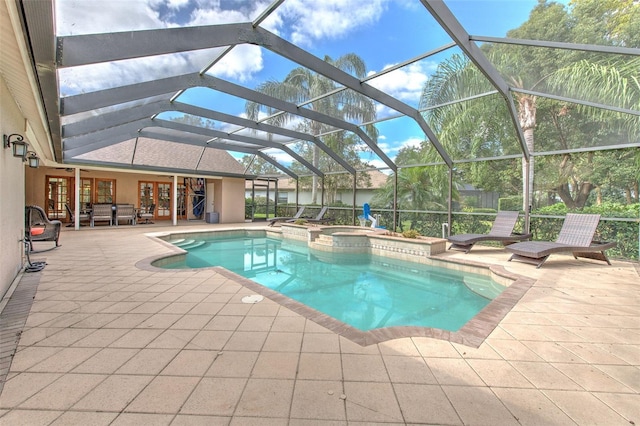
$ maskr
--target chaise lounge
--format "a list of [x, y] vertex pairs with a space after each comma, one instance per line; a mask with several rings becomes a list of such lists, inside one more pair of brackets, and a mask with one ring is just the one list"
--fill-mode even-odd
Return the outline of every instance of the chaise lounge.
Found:
[[476, 243], [484, 241], [495, 241], [500, 242], [505, 245], [530, 239], [532, 235], [531, 233], [525, 234], [514, 234], [513, 230], [518, 219], [518, 211], [499, 211], [496, 217], [489, 233], [485, 234], [462, 234], [449, 236], [447, 240], [451, 243], [449, 250], [453, 249], [463, 251], [467, 254]]
[[312, 223], [326, 223], [330, 222], [334, 220], [333, 218], [326, 218], [324, 217], [326, 213], [328, 210], [328, 206], [324, 206], [314, 218], [307, 218], [303, 219], [307, 222]]
[[296, 220], [297, 219], [301, 218], [302, 215], [305, 209], [305, 206], [301, 206], [293, 217], [277, 217], [269, 219], [270, 223], [269, 222], [269, 226], [273, 226], [275, 223], [280, 222], [291, 222]]
[[604, 251], [616, 246], [616, 242], [600, 242], [592, 241], [600, 219], [600, 214], [570, 214], [566, 216], [558, 237], [555, 242], [539, 241], [531, 241], [516, 243], [505, 248], [513, 253], [509, 260], [517, 260], [535, 265], [539, 269], [552, 253], [571, 252], [576, 260], [579, 257], [589, 258], [604, 261], [612, 265]]

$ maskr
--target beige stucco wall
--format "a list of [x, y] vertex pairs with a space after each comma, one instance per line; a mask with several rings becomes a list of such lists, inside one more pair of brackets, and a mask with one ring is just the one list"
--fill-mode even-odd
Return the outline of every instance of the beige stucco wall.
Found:
[[[138, 181], [166, 182], [173, 183], [173, 177], [163, 176], [155, 174], [128, 173], [102, 170], [98, 169], [94, 170], [81, 169], [80, 177], [94, 179], [98, 178], [111, 179], [115, 179], [116, 183], [116, 188], [115, 192], [116, 196], [115, 202], [122, 204], [134, 204], [137, 208], [138, 204]], [[60, 168], [46, 167], [41, 167], [37, 169], [28, 169], [26, 179], [26, 200], [27, 204], [33, 204], [45, 207], [46, 199], [46, 180], [47, 176], [74, 178], [76, 170], [66, 171], [62, 165]], [[71, 191], [75, 190], [71, 187]]]
[[216, 181], [214, 206], [216, 211], [219, 212], [220, 223], [244, 223], [245, 201], [244, 194], [245, 180], [237, 178], [224, 178], [220, 181]]
[[[2, 256], [0, 256], [0, 300], [22, 268], [23, 244], [20, 240], [24, 237], [24, 206], [25, 166], [21, 159], [13, 157], [12, 150], [2, 147], [0, 154], [0, 246], [2, 250]], [[0, 78], [0, 134], [7, 135], [14, 133], [25, 134], [25, 120], [20, 111], [6, 85], [4, 79]]]

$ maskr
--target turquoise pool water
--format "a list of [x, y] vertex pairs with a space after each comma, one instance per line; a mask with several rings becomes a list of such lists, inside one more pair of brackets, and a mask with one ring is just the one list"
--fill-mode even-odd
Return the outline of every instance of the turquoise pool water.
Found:
[[310, 251], [306, 243], [265, 237], [257, 238], [240, 237], [225, 239], [218, 238], [177, 241], [173, 243], [188, 251], [185, 261], [162, 266], [169, 269], [221, 266], [363, 331], [392, 326], [421, 326], [457, 331], [491, 301], [502, 288], [486, 276], [406, 262], [402, 262], [365, 254], [338, 254]]

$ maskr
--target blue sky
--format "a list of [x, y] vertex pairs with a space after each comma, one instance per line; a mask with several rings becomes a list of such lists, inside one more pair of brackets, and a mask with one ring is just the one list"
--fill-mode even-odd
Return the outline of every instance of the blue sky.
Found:
[[[355, 53], [365, 60], [370, 75], [451, 42], [449, 38], [418, 0], [286, 0], [277, 10], [262, 23], [263, 27], [321, 58], [328, 54], [334, 59], [346, 53]], [[115, 1], [57, 0], [56, 5], [57, 32], [61, 35], [242, 22], [251, 21], [268, 5], [268, 1], [236, 0], [119, 0]], [[64, 70], [60, 72], [60, 85], [63, 96], [200, 70], [218, 53], [220, 49], [103, 64]], [[505, 36], [507, 31], [526, 21], [537, 0], [446, 0], [446, 4], [469, 33], [474, 35]], [[291, 69], [298, 66], [256, 46], [242, 45], [237, 47], [210, 71], [218, 77], [252, 88], [267, 79], [281, 80]], [[370, 81], [372, 85], [412, 106], [417, 107], [421, 89], [439, 62], [457, 50], [450, 50]], [[403, 119], [379, 125], [380, 137], [379, 143], [392, 159], [402, 146], [418, 144], [424, 137], [418, 127]], [[205, 90], [193, 90], [181, 97], [180, 101], [193, 103], [236, 115], [243, 115], [245, 101]], [[383, 117], [391, 112], [380, 106], [377, 117]], [[377, 167], [382, 163], [366, 156]]]

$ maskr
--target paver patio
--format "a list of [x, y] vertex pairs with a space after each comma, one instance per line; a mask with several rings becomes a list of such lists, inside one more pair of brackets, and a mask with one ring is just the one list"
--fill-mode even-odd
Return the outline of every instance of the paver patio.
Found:
[[32, 256], [48, 262], [43, 272], [24, 274], [2, 310], [0, 372], [7, 375], [0, 394], [0, 425], [238, 425], [366, 424], [525, 425], [626, 425], [640, 423], [640, 268], [637, 263], [613, 260], [613, 265], [556, 254], [539, 270], [530, 265], [506, 262], [510, 254], [502, 250], [477, 246], [472, 253], [448, 252], [440, 256], [498, 264], [512, 272], [536, 279], [531, 288], [478, 349], [432, 338], [403, 338], [363, 347], [270, 300], [252, 304], [241, 303], [242, 297], [254, 293], [216, 270], [147, 270], [136, 267], [136, 261], [167, 252], [167, 248], [144, 236], [148, 232], [220, 228], [229, 226], [182, 223], [176, 228], [164, 225], [64, 230], [60, 249]]

